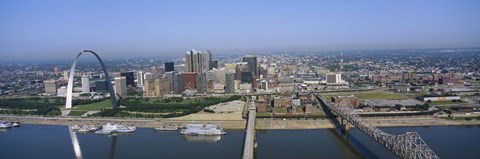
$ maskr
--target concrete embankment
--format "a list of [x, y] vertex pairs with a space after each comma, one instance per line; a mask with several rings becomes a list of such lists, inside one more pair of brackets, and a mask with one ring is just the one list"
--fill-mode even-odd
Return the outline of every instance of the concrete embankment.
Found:
[[0, 121], [9, 121], [20, 122], [24, 124], [33, 124], [56, 125], [83, 125], [88, 124], [103, 125], [108, 122], [121, 124], [128, 125], [134, 125], [138, 127], [148, 128], [152, 128], [159, 127], [166, 125], [183, 127], [187, 124], [194, 123], [213, 124], [217, 124], [225, 129], [245, 129], [245, 120], [218, 121], [215, 120], [203, 121], [173, 120], [167, 119], [138, 119], [116, 118], [89, 118], [67, 117], [48, 117], [26, 116], [0, 116]]
[[[91, 118], [69, 117], [50, 117], [28, 116], [0, 116], [0, 121], [9, 121], [20, 122], [26, 124], [64, 125], [77, 125], [90, 124], [103, 125], [109, 122], [130, 125], [134, 125], [138, 127], [151, 128], [160, 127], [164, 125], [177, 126], [181, 127], [191, 123], [216, 124], [226, 129], [244, 129], [246, 125], [246, 120], [186, 120], [164, 119], [140, 119], [118, 118]], [[472, 120], [468, 121], [462, 120], [449, 120], [431, 117], [397, 117], [393, 118], [364, 118], [364, 120], [373, 125], [379, 127], [393, 127], [416, 126], [438, 126], [461, 125], [480, 125], [480, 120]], [[262, 130], [263, 129], [311, 129], [334, 128], [334, 125], [327, 119], [308, 120], [302, 119], [289, 119], [285, 120], [279, 119], [271, 120], [273, 119], [265, 119], [259, 118], [256, 122], [256, 129]]]
[[278, 119], [274, 120], [270, 119], [257, 119], [256, 122], [256, 129], [313, 129], [330, 128], [334, 128], [334, 126], [330, 121], [326, 119], [314, 120], [306, 120], [302, 119], [298, 120], [299, 119], [284, 120]]

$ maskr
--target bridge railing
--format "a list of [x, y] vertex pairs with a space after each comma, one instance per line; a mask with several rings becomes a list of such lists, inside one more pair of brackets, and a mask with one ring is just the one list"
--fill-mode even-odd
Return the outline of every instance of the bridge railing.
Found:
[[353, 125], [380, 144], [396, 155], [401, 158], [410, 159], [439, 159], [432, 149], [428, 147], [428, 146], [417, 132], [407, 132], [397, 135], [390, 134], [385, 132], [366, 122], [357, 114], [353, 114], [354, 110], [352, 107], [344, 106], [335, 106], [328, 102], [321, 96], [317, 94], [316, 97], [317, 102], [326, 106], [330, 110], [341, 118], [346, 120]]

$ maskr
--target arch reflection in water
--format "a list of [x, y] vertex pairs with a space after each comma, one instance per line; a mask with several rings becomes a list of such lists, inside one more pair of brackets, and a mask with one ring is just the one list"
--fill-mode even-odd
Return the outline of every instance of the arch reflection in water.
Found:
[[70, 126], [68, 126], [69, 131], [73, 147], [74, 152], [77, 159], [82, 159], [82, 155], [80, 147], [78, 140], [78, 139], [75, 132], [72, 130]]
[[181, 138], [186, 141], [189, 142], [199, 142], [214, 143], [220, 141], [223, 137], [222, 135], [206, 136], [198, 135], [200, 136], [185, 135], [181, 135]]

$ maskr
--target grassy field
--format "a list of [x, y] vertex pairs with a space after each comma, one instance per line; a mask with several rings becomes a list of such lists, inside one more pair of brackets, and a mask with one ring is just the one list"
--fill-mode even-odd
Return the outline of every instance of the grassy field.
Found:
[[[436, 106], [442, 106], [449, 105], [458, 104], [467, 103], [463, 101], [458, 102], [448, 101], [433, 101], [430, 103], [429, 104]], [[425, 103], [427, 103], [426, 101]]]
[[87, 112], [89, 111], [69, 111], [71, 112], [67, 115], [70, 116], [80, 116], [86, 113]]
[[422, 96], [428, 94], [427, 92], [407, 92], [409, 93], [405, 93], [403, 94], [410, 98], [415, 98], [419, 96]]
[[287, 113], [287, 109], [285, 108], [274, 108], [274, 113]]
[[265, 113], [257, 113], [257, 116], [255, 117], [259, 118], [263, 118], [272, 117], [272, 113], [267, 112]]
[[74, 106], [72, 110], [85, 111], [98, 111], [104, 108], [110, 108], [112, 107], [110, 98], [108, 99], [100, 102], [94, 103], [89, 104], [81, 105]]
[[327, 99], [329, 99], [333, 96], [346, 96], [353, 95], [361, 99], [395, 99], [399, 100], [404, 99], [408, 99], [408, 97], [402, 94], [387, 92], [347, 92], [343, 93], [327, 94], [322, 95]]

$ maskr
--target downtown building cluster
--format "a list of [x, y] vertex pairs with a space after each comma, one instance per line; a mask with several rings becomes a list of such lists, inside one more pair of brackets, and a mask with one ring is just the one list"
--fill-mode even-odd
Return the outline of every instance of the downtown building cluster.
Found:
[[225, 64], [225, 67], [218, 68], [218, 61], [212, 59], [212, 53], [208, 50], [202, 52], [195, 50], [189, 50], [184, 54], [183, 64], [178, 65], [176, 70], [173, 62], [166, 62], [164, 66], [164, 70], [163, 74], [157, 74], [155, 69], [150, 69], [150, 72], [137, 72], [137, 82], [141, 88], [143, 86], [143, 96], [148, 97], [158, 97], [173, 94], [180, 94], [190, 96], [196, 95], [217, 94], [230, 94], [242, 91], [246, 93], [252, 92], [256, 84], [257, 58], [253, 56], [248, 56], [242, 57], [242, 62], [237, 62]]

